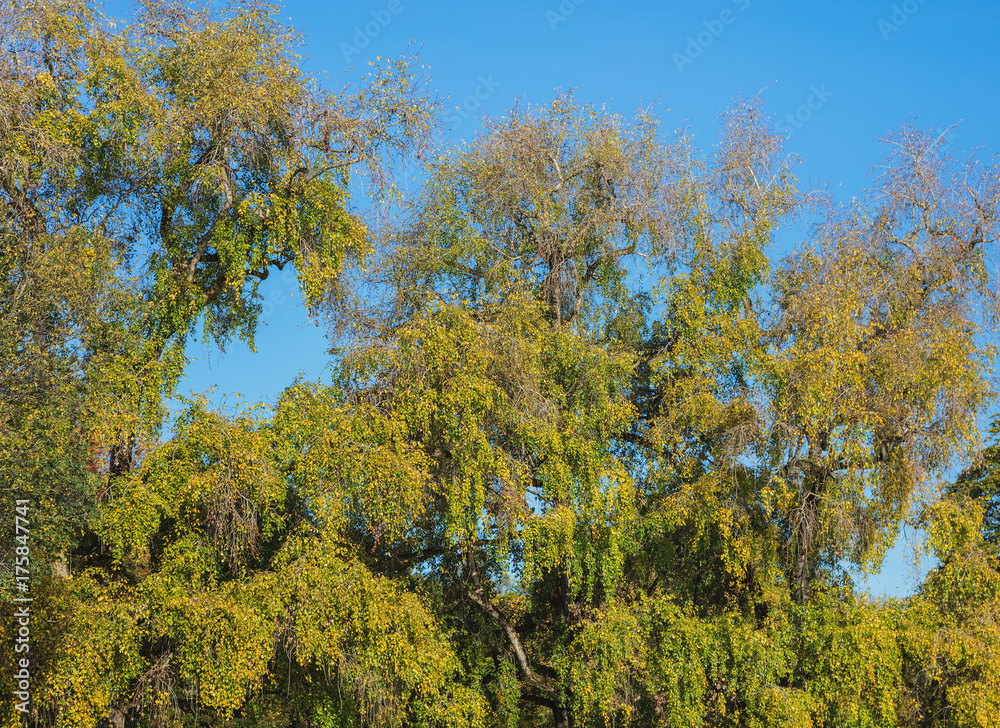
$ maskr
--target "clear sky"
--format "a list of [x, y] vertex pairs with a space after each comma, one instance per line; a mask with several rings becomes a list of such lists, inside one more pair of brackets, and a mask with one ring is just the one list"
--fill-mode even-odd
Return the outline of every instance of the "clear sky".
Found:
[[[503, 2], [412, 0], [291, 0], [282, 4], [282, 19], [305, 34], [308, 69], [338, 87], [358, 78], [376, 56], [398, 57], [417, 47], [448, 113], [449, 140], [472, 139], [483, 115], [500, 115], [518, 99], [534, 104], [547, 104], [558, 89], [573, 89], [581, 102], [607, 103], [611, 110], [629, 115], [642, 104], [657, 103], [667, 130], [687, 126], [706, 150], [718, 135], [717, 117], [738, 98], [763, 92], [763, 105], [789, 137], [786, 149], [802, 159], [798, 177], [803, 184], [824, 184], [845, 202], [864, 185], [869, 170], [883, 155], [878, 140], [908, 121], [943, 128], [961, 121], [951, 138], [958, 152], [967, 152], [980, 145], [1000, 146], [1000, 4], [995, 0], [713, 0], [507, 0]], [[306, 321], [292, 276], [277, 274], [262, 287], [265, 308], [255, 355], [236, 342], [223, 354], [196, 341], [189, 349], [192, 360], [181, 391], [202, 391], [214, 386], [216, 402], [237, 391], [250, 401], [271, 401], [301, 372], [309, 378], [320, 377], [328, 361], [325, 331]], [[911, 592], [916, 574], [905, 538], [868, 585], [873, 594], [902, 595]], [[109, 15], [126, 3], [108, 5]]]

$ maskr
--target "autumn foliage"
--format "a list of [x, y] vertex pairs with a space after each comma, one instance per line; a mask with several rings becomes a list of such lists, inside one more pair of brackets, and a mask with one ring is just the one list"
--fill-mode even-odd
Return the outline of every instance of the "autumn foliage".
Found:
[[[891, 138], [867, 192], [845, 206], [801, 186], [757, 99], [740, 103], [723, 119], [719, 143], [705, 155], [685, 133], [665, 134], [651, 110], [628, 120], [563, 94], [543, 108], [517, 106], [461, 150], [431, 149], [437, 107], [414, 58], [389, 63], [344, 91], [327, 91], [302, 71], [295, 36], [264, 3], [236, 2], [217, 15], [171, 0], [144, 0], [129, 24], [112, 24], [84, 0], [40, 1], [0, 7], [0, 508], [8, 534], [17, 498], [33, 504], [33, 724], [68, 728], [200, 726], [756, 726], [994, 727], [1000, 715], [1000, 425], [982, 427], [993, 413], [1000, 172], [988, 154], [952, 159], [937, 132], [907, 126]], [[311, 314], [331, 327], [332, 378], [290, 382], [276, 405], [223, 413], [199, 395], [171, 422], [164, 403], [178, 391], [189, 336], [253, 342], [264, 278], [292, 265]], [[857, 575], [878, 569], [904, 524], [921, 529], [934, 568], [911, 598], [874, 600], [856, 589]], [[5, 726], [22, 723], [11, 699], [16, 656], [6, 631], [0, 653], [0, 707]], [[350, 175], [365, 175], [375, 205], [394, 205], [402, 214], [367, 223], [350, 197]], [[405, 198], [394, 185], [394, 164], [420, 155], [423, 187]], [[0, 546], [5, 631], [12, 624], [14, 548]]]

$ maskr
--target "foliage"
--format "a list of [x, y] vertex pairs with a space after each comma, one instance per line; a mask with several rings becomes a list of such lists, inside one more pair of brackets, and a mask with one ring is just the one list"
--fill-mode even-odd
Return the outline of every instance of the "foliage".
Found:
[[[367, 174], [379, 203], [397, 200], [389, 170], [399, 157], [424, 148], [434, 109], [410, 60], [391, 63], [358, 89], [327, 93], [301, 71], [295, 36], [264, 3], [235, 3], [216, 14], [164, 0], [147, 0], [121, 29], [82, 0], [0, 8], [0, 452], [7, 524], [17, 497], [32, 502], [32, 719], [53, 726], [730, 726], [988, 726], [1000, 712], [997, 444], [981, 449], [977, 424], [989, 412], [998, 300], [994, 262], [1000, 177], [989, 158], [947, 159], [934, 132], [903, 128], [869, 191], [844, 208], [801, 189], [756, 99], [735, 106], [711, 155], [702, 155], [683, 132], [667, 138], [650, 110], [628, 120], [562, 95], [545, 108], [516, 107], [468, 147], [431, 156], [424, 185], [395, 222], [368, 230], [348, 198], [350, 170]], [[164, 438], [165, 406], [184, 371], [184, 343], [197, 327], [222, 346], [235, 334], [253, 344], [260, 280], [292, 264], [307, 304], [340, 334], [331, 382], [293, 382], [275, 405], [224, 413], [194, 395]], [[910, 599], [874, 601], [856, 593], [851, 573], [877, 569], [904, 521], [914, 517], [939, 563]], [[7, 639], [0, 654], [4, 724], [20, 723], [10, 699], [16, 654]], [[965, 455], [973, 458], [954, 484], [940, 484]], [[795, 236], [792, 254], [778, 259], [774, 243]], [[6, 587], [1, 608], [9, 620], [15, 606]], [[11, 576], [15, 551], [5, 548], [2, 568]]]

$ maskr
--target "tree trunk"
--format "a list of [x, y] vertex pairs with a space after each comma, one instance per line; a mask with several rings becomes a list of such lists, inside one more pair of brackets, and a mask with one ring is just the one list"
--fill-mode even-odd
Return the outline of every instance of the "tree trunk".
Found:
[[112, 476], [119, 476], [127, 474], [133, 468], [133, 450], [135, 439], [133, 434], [119, 433], [118, 441], [111, 449], [109, 456], [109, 471]]
[[567, 708], [561, 706], [553, 709], [554, 719], [554, 724], [555, 728], [575, 728], [575, 721], [573, 718], [572, 712]]
[[819, 488], [816, 483], [809, 483], [804, 492], [796, 516], [794, 527], [795, 545], [793, 575], [794, 600], [798, 604], [803, 604], [811, 598], [811, 582], [813, 578], [814, 566], [812, 554], [816, 536], [820, 498]]

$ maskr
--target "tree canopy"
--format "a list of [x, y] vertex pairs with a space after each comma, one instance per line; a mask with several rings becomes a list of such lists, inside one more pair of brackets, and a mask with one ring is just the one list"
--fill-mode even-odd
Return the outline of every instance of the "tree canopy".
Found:
[[[59, 728], [213, 726], [575, 726], [992, 726], [1000, 712], [999, 421], [987, 433], [1000, 299], [996, 270], [1000, 169], [986, 152], [954, 160], [935, 130], [907, 126], [885, 141], [886, 156], [866, 193], [845, 206], [801, 186], [757, 98], [739, 103], [723, 118], [719, 143], [706, 155], [686, 133], [665, 134], [652, 110], [627, 119], [563, 94], [544, 107], [516, 106], [464, 149], [430, 149], [437, 105], [414, 58], [385, 63], [356, 86], [331, 93], [303, 72], [294, 35], [265, 3], [236, 2], [214, 13], [166, 0], [141, 1], [134, 20], [119, 28], [84, 0], [40, 1], [0, 9], [0, 512], [10, 533], [21, 500], [31, 507], [31, 721]], [[198, 330], [222, 347], [235, 336], [253, 344], [262, 279], [292, 265], [311, 313], [331, 325], [332, 378], [290, 382], [276, 405], [225, 413], [194, 395], [165, 436], [166, 405], [184, 375], [186, 340]], [[911, 598], [875, 601], [855, 589], [855, 574], [878, 569], [904, 523], [921, 528], [936, 565]], [[5, 726], [22, 724], [14, 696], [19, 658], [10, 629], [0, 650], [0, 688]], [[398, 204], [397, 218], [367, 225], [350, 194], [350, 174], [366, 176], [376, 204]], [[15, 625], [17, 540], [2, 546], [4, 624]], [[397, 195], [393, 165], [418, 153], [426, 171], [417, 194]]]

